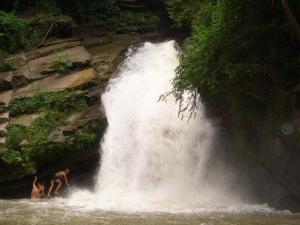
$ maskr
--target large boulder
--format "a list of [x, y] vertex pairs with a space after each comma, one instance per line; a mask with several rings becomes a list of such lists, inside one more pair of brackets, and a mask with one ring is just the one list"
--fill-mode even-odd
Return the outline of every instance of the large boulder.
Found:
[[9, 91], [0, 92], [0, 105], [8, 105], [10, 101], [11, 101], [14, 96], [14, 92], [11, 90], [7, 90]]
[[47, 75], [53, 73], [58, 72], [59, 68], [59, 63], [67, 63], [71, 65], [72, 69], [89, 65], [91, 61], [91, 56], [87, 50], [84, 47], [81, 46], [68, 49], [60, 53], [55, 53], [48, 55], [47, 56], [35, 59], [28, 62], [28, 67], [31, 72], [32, 76], [31, 79], [34, 80], [43, 77], [43, 75]]
[[70, 38], [70, 39], [59, 41], [58, 40], [54, 42], [48, 44], [48, 46], [30, 51], [26, 53], [26, 59], [29, 61], [38, 58], [46, 56], [55, 52], [61, 51], [78, 46], [80, 45], [80, 41], [76, 38]]
[[128, 47], [133, 44], [137, 42], [137, 38], [133, 35], [124, 34], [122, 35], [118, 35], [113, 38], [111, 42], [100, 46], [94, 46], [88, 49], [92, 56], [92, 64], [97, 72], [98, 78], [103, 81], [107, 81], [110, 77], [112, 73], [116, 68], [119, 63], [122, 59], [122, 57], [121, 57]]
[[0, 104], [8, 105], [13, 98], [25, 96], [32, 96], [38, 91], [48, 92], [53, 91], [60, 91], [64, 90], [68, 88], [73, 88], [81, 86], [95, 79], [96, 79], [96, 73], [94, 69], [90, 68], [84, 70], [78, 71], [64, 76], [58, 75], [51, 76], [40, 80], [35, 81], [30, 83], [25, 86], [18, 89], [5, 91], [0, 93]]
[[24, 65], [20, 67], [13, 71], [12, 84], [13, 87], [20, 87], [25, 85], [29, 83], [31, 79], [31, 74], [27, 66], [28, 65]]
[[93, 106], [86, 108], [84, 111], [80, 112], [76, 112], [71, 115], [65, 120], [64, 125], [57, 128], [52, 132], [50, 133], [48, 137], [48, 141], [52, 142], [63, 143], [71, 140], [70, 139], [69, 136], [74, 134], [77, 131], [82, 128], [86, 125], [92, 122], [96, 122], [98, 124], [102, 127], [105, 128], [107, 124], [107, 122], [105, 114], [104, 109], [98, 105], [93, 105]]
[[23, 86], [29, 83], [31, 78], [30, 71], [29, 71], [27, 66], [25, 65], [19, 67], [14, 70], [9, 71], [0, 73], [0, 92], [3, 91], [9, 90], [18, 87]]

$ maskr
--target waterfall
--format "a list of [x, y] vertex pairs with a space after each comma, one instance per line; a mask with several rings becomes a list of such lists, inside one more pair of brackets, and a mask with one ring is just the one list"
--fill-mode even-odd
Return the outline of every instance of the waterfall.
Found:
[[[179, 54], [175, 47], [174, 40], [158, 44], [146, 43], [136, 49], [129, 49], [125, 60], [119, 69], [115, 78], [111, 79], [106, 92], [102, 97], [108, 121], [108, 127], [101, 146], [102, 152], [101, 166], [97, 180], [97, 187], [95, 193], [77, 192], [76, 198], [89, 200], [89, 208], [97, 207], [112, 210], [124, 210], [163, 211], [198, 209], [210, 205], [220, 205], [232, 198], [219, 187], [207, 183], [206, 178], [209, 173], [207, 166], [210, 154], [210, 148], [215, 131], [210, 122], [205, 118], [203, 105], [199, 104], [199, 110], [196, 116], [189, 121], [185, 119], [181, 120], [178, 116], [178, 105], [173, 97], [169, 96], [166, 102], [158, 101], [159, 96], [172, 90], [171, 82], [175, 75], [175, 70], [179, 63]], [[71, 199], [75, 199], [74, 195]]]

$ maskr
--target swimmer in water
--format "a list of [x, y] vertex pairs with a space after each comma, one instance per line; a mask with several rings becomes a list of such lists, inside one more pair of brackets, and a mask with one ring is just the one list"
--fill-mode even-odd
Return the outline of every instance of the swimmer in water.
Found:
[[37, 181], [37, 176], [35, 176], [32, 186], [31, 197], [31, 199], [40, 199], [40, 198], [45, 196], [44, 189], [44, 185], [38, 182]]

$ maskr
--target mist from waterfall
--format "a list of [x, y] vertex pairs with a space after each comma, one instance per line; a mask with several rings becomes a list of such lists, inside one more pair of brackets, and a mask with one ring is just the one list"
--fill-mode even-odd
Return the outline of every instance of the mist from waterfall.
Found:
[[108, 127], [101, 145], [102, 153], [101, 166], [97, 180], [97, 187], [95, 192], [80, 191], [70, 197], [71, 204], [81, 204], [88, 201], [87, 208], [100, 208], [108, 210], [133, 211], [191, 211], [209, 207], [225, 207], [240, 203], [239, 196], [231, 194], [229, 189], [226, 185], [226, 171], [222, 171], [222, 180], [208, 178], [212, 172], [207, 169], [210, 158], [211, 146], [216, 131], [204, 114], [203, 104], [199, 103], [199, 110], [196, 116], [189, 121], [185, 119], [181, 120], [178, 116], [178, 107], [173, 96], [169, 96], [166, 102], [157, 101], [162, 94], [169, 92], [172, 88], [171, 82], [175, 75], [175, 70], [179, 63], [179, 53], [176, 49], [174, 40], [158, 44], [144, 43], [141, 47], [129, 49], [125, 60], [120, 67], [114, 79], [111, 79], [106, 92], [102, 97], [108, 121]]

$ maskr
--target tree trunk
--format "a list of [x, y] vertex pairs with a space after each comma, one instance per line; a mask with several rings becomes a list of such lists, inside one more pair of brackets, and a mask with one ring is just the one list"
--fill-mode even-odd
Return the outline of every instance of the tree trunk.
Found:
[[281, 2], [282, 4], [288, 19], [289, 23], [293, 29], [296, 35], [298, 41], [300, 42], [300, 27], [298, 22], [291, 9], [287, 0], [281, 0]]

